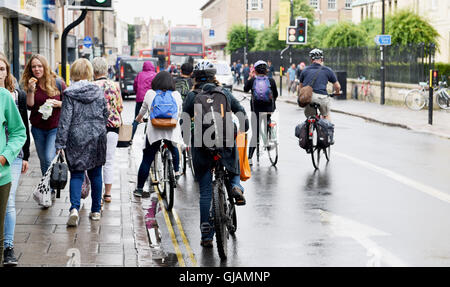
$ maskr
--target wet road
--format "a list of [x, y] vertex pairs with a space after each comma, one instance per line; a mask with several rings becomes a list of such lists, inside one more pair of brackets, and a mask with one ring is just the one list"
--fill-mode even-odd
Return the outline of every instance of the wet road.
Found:
[[[172, 227], [167, 225], [162, 211], [156, 215], [161, 232], [162, 248], [173, 260], [169, 265], [180, 265], [174, 254], [181, 253], [186, 266], [432, 266], [450, 266], [450, 141], [436, 137], [371, 123], [358, 118], [336, 114], [331, 115], [336, 127], [336, 143], [332, 148], [332, 158], [330, 163], [315, 173], [309, 155], [298, 146], [294, 133], [295, 126], [304, 119], [303, 111], [299, 107], [279, 101], [278, 106], [278, 115], [280, 150], [277, 168], [271, 167], [268, 158], [264, 155], [259, 164], [255, 163], [252, 169], [252, 178], [244, 183], [247, 206], [238, 207], [238, 228], [235, 238], [231, 237], [229, 241], [229, 257], [227, 261], [221, 262], [215, 249], [203, 249], [200, 244], [198, 189], [190, 173], [180, 179], [175, 201], [174, 214], [168, 214]], [[131, 119], [135, 104], [129, 99], [126, 104], [124, 120]], [[138, 144], [143, 144], [143, 138], [135, 139], [134, 154], [140, 159]], [[170, 234], [173, 227], [179, 251], [175, 248]], [[244, 101], [245, 108], [249, 110], [248, 101]], [[237, 98], [242, 98], [242, 94], [236, 92]], [[141, 126], [137, 134], [144, 132]]]

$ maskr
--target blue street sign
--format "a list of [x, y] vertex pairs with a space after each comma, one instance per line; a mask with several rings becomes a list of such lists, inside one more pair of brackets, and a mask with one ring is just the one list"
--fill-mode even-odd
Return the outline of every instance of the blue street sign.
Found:
[[215, 30], [211, 29], [209, 31], [209, 37], [213, 38], [214, 36], [215, 38]]
[[391, 45], [391, 35], [377, 35], [375, 38], [375, 43], [378, 45]]
[[83, 41], [83, 45], [87, 48], [90, 48], [91, 47], [93, 43], [91, 38], [88, 36], [86, 36]]

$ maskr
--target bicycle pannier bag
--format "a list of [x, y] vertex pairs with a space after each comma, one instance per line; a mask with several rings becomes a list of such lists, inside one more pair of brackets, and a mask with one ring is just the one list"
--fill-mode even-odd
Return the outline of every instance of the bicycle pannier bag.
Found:
[[247, 181], [251, 176], [251, 169], [249, 163], [247, 152], [247, 143], [248, 145], [247, 136], [245, 133], [238, 132], [237, 139], [236, 137], [236, 142], [238, 149], [239, 154], [240, 172], [240, 177], [241, 181]]
[[328, 121], [323, 119], [319, 119], [316, 123], [317, 132], [318, 136], [317, 144], [319, 148], [326, 148], [330, 146], [331, 142], [331, 140], [329, 132], [329, 125], [332, 124]]
[[272, 102], [273, 98], [270, 82], [268, 77], [266, 76], [257, 76], [254, 81], [252, 89], [253, 93], [253, 99], [257, 102], [261, 102], [268, 103]]
[[150, 116], [151, 122], [154, 127], [161, 128], [175, 128], [177, 124], [178, 118], [178, 107], [176, 102], [170, 90], [165, 92], [158, 90], [154, 99], [150, 111]]
[[297, 102], [300, 107], [305, 107], [309, 104], [311, 103], [312, 99], [313, 91], [313, 87], [316, 80], [319, 74], [323, 67], [324, 66], [321, 66], [318, 71], [315, 75], [313, 80], [310, 84], [305, 86], [300, 89], [298, 93], [298, 97]]
[[299, 145], [301, 148], [306, 150], [310, 148], [310, 143], [308, 135], [308, 131], [309, 125], [307, 121], [305, 121], [296, 126], [295, 132], [295, 136], [299, 138]]
[[196, 96], [194, 102], [194, 146], [198, 147], [217, 148], [230, 147], [234, 146], [234, 127], [231, 114], [231, 106], [221, 88], [217, 87], [216, 88], [208, 91], [202, 90]]
[[68, 180], [68, 168], [67, 164], [66, 164], [63, 156], [61, 152], [58, 157], [58, 161], [53, 165], [50, 178], [50, 186], [51, 188], [56, 190], [57, 192], [56, 197], [60, 199], [60, 191], [65, 188], [66, 185]]

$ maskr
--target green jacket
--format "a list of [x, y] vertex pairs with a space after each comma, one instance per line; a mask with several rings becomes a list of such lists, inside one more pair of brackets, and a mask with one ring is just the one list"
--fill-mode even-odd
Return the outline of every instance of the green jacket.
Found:
[[[0, 129], [0, 156], [4, 156], [8, 162], [2, 167], [0, 163], [0, 187], [11, 182], [10, 164], [16, 159], [26, 140], [26, 130], [14, 100], [9, 91], [3, 88], [0, 88], [0, 121], [1, 125]], [[6, 127], [8, 131], [8, 138], [6, 135]]]

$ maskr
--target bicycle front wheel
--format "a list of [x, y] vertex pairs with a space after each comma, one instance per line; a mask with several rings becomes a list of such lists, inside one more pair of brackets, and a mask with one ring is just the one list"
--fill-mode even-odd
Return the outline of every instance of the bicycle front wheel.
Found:
[[170, 151], [166, 150], [165, 152], [164, 159], [164, 195], [165, 193], [164, 202], [166, 210], [171, 211], [172, 207], [173, 209], [174, 199], [175, 179], [174, 174], [172, 160], [168, 153]]
[[222, 181], [215, 181], [213, 184], [213, 198], [214, 220], [214, 224], [216, 236], [217, 249], [220, 257], [224, 261], [227, 257], [227, 247], [228, 235], [226, 214], [227, 206], [225, 196], [225, 187]]
[[450, 93], [448, 89], [446, 90], [441, 90], [437, 95], [437, 102], [440, 107], [440, 108], [445, 109], [445, 110], [450, 109]]
[[324, 149], [325, 156], [327, 160], [327, 162], [329, 162], [331, 158], [331, 144], [328, 148]]
[[407, 94], [405, 98], [405, 103], [407, 107], [413, 110], [420, 110], [425, 106], [426, 102], [425, 96], [423, 95], [421, 91], [416, 89], [409, 92]]
[[312, 131], [312, 137], [311, 152], [311, 156], [313, 165], [316, 170], [319, 169], [320, 159], [320, 154], [321, 150], [318, 146], [318, 143], [319, 135], [318, 135], [316, 126], [314, 124]]

